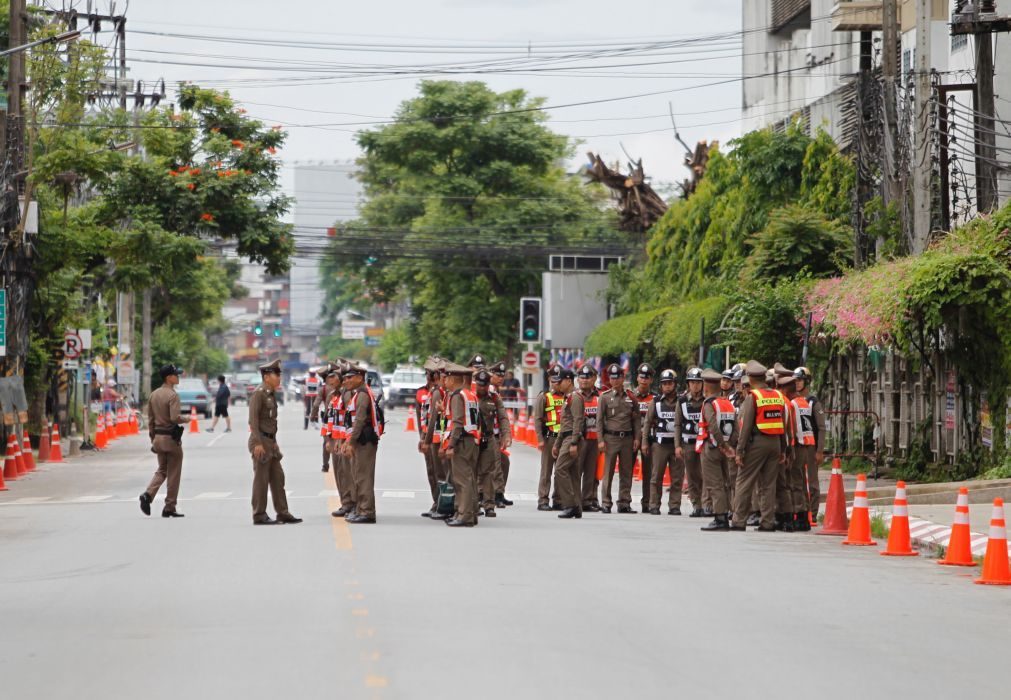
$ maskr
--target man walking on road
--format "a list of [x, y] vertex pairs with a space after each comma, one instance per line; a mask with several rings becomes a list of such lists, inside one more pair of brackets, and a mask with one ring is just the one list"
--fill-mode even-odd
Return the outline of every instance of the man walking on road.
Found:
[[[303, 521], [289, 513], [285, 489], [285, 476], [281, 463], [283, 457], [276, 440], [278, 412], [276, 398], [276, 391], [281, 381], [280, 359], [259, 367], [263, 383], [252, 393], [249, 402], [249, 414], [248, 418], [250, 431], [248, 447], [252, 457], [254, 474], [252, 497], [253, 525], [269, 525], [287, 523], [299, 523]], [[276, 514], [276, 520], [269, 517], [266, 512], [268, 486]]]
[[218, 375], [218, 386], [215, 397], [215, 408], [214, 417], [211, 425], [207, 432], [213, 432], [218, 422], [219, 418], [224, 417], [226, 424], [226, 428], [225, 432], [231, 432], [231, 421], [228, 413], [228, 409], [230, 401], [230, 390], [224, 375]]
[[154, 391], [149, 398], [148, 407], [149, 436], [152, 442], [152, 451], [157, 455], [158, 468], [145, 492], [140, 495], [140, 508], [145, 515], [151, 515], [151, 504], [162, 484], [167, 481], [167, 493], [162, 518], [183, 517], [176, 509], [183, 458], [182, 443], [183, 425], [188, 419], [180, 415], [181, 402], [174, 388], [179, 383], [179, 370], [172, 364], [160, 368], [163, 385]]

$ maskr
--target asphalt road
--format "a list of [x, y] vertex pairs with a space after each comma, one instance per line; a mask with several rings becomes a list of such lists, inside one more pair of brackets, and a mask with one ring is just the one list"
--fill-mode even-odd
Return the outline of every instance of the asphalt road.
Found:
[[404, 410], [392, 412], [390, 430], [379, 450], [377, 525], [350, 526], [330, 518], [332, 481], [319, 471], [319, 437], [301, 430], [301, 414], [291, 405], [284, 411], [281, 436], [292, 509], [305, 523], [265, 528], [251, 526], [244, 408], [235, 409], [236, 432], [187, 435], [179, 520], [142, 516], [136, 500], [154, 468], [143, 436], [121, 440], [108, 453], [50, 467], [0, 494], [0, 698], [422, 698], [670, 697], [824, 698], [991, 697], [1006, 692], [1007, 627], [1011, 590], [972, 585], [970, 572], [939, 567], [931, 560], [880, 558], [875, 548], [845, 548], [836, 539], [807, 534], [701, 533], [699, 521], [685, 517], [588, 514], [578, 522], [535, 511], [536, 457], [529, 447], [515, 447], [509, 493], [517, 504], [473, 529], [451, 529], [418, 516], [429, 504], [423, 462], [415, 450], [416, 435], [403, 433]]

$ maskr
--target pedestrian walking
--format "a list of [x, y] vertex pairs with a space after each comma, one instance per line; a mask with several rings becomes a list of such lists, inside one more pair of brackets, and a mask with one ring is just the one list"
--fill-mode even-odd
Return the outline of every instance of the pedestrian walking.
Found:
[[162, 514], [164, 518], [185, 517], [176, 509], [183, 461], [182, 436], [186, 417], [181, 416], [181, 403], [175, 388], [179, 381], [180, 370], [170, 363], [159, 370], [163, 384], [150, 395], [148, 402], [148, 419], [149, 435], [152, 444], [151, 451], [156, 454], [158, 467], [147, 488], [140, 496], [140, 508], [145, 515], [150, 516], [152, 503], [160, 487], [167, 481], [167, 492]]
[[208, 432], [213, 432], [220, 418], [225, 418], [226, 428], [225, 432], [231, 432], [231, 421], [228, 411], [231, 393], [224, 375], [218, 375], [218, 386], [215, 396], [215, 402], [214, 417], [211, 425], [208, 429]]
[[[251, 455], [254, 475], [252, 489], [253, 525], [295, 524], [303, 521], [289, 512], [285, 488], [285, 476], [281, 461], [283, 457], [277, 442], [278, 412], [276, 392], [281, 382], [281, 372], [280, 359], [259, 367], [262, 383], [250, 396], [248, 421], [250, 430], [248, 448]], [[268, 488], [277, 518], [272, 520], [266, 513]]]

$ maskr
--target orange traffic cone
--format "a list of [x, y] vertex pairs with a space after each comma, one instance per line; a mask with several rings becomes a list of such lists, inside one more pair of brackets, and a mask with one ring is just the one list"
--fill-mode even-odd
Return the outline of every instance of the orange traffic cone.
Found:
[[515, 412], [511, 409], [507, 409], [507, 416], [509, 421], [510, 427], [511, 436], [514, 442], [516, 441], [517, 433], [517, 428]]
[[19, 475], [16, 462], [16, 454], [14, 445], [9, 441], [8, 441], [3, 471], [3, 478], [9, 481], [14, 481], [18, 479]]
[[668, 487], [672, 484], [670, 472], [668, 468], [664, 473], [662, 484], [663, 487]]
[[415, 418], [413, 410], [409, 412], [407, 421], [405, 427], [405, 432], [416, 432]]
[[49, 461], [51, 456], [51, 449], [48, 422], [44, 419], [39, 441], [39, 450], [38, 463], [45, 463]]
[[198, 433], [200, 432], [198, 420], [196, 411], [195, 406], [191, 406], [191, 412], [189, 426], [189, 433]]
[[139, 425], [136, 413], [131, 409], [128, 414], [129, 418], [128, 419], [129, 434], [134, 435], [139, 434]]
[[532, 414], [527, 421], [526, 444], [532, 447], [536, 448], [538, 443], [535, 423]]
[[995, 498], [993, 504], [993, 510], [988, 543], [981, 577], [975, 580], [976, 584], [999, 585], [1011, 585], [1011, 570], [1009, 566], [1005, 518], [1003, 499]]
[[821, 535], [843, 536], [848, 534], [849, 523], [846, 512], [846, 506], [844, 488], [841, 469], [841, 464], [839, 458], [833, 458], [831, 475], [825, 510], [825, 518], [821, 529], [815, 533]]
[[967, 487], [960, 487], [957, 499], [955, 516], [946, 552], [944, 558], [938, 561], [939, 565], [960, 566], [977, 566], [972, 556], [968, 500], [968, 491]]
[[22, 450], [24, 457], [27, 470], [29, 473], [35, 471], [36, 467], [32, 449], [29, 436], [28, 436], [27, 432], [23, 432], [23, 443]]
[[[633, 469], [633, 481], [642, 482], [642, 471], [641, 458], [637, 457], [637, 459]], [[669, 484], [669, 475], [668, 478], [668, 482]]]
[[13, 445], [15, 454], [15, 461], [19, 477], [27, 475], [27, 469], [16, 434], [12, 432], [8, 437], [8, 443]]
[[879, 553], [885, 556], [918, 556], [918, 552], [911, 550], [911, 543], [908, 510], [908, 505], [906, 497], [906, 482], [899, 480], [896, 485], [896, 493], [887, 546], [885, 551]]
[[105, 422], [107, 443], [112, 443], [118, 438], [115, 424], [115, 420], [113, 412], [107, 410], [106, 414], [106, 418]]
[[100, 413], [98, 414], [95, 441], [95, 445], [97, 449], [102, 449], [106, 447], [108, 443], [106, 432], [104, 415]]
[[597, 459], [596, 472], [596, 478], [598, 481], [603, 480], [605, 470], [606, 462], [605, 453], [598, 453]]
[[520, 413], [520, 414], [517, 424], [516, 442], [526, 442], [527, 419], [526, 412], [524, 411]]
[[849, 526], [847, 539], [842, 542], [843, 545], [860, 546], [868, 546], [878, 544], [870, 538], [870, 519], [866, 486], [866, 475], [858, 474], [854, 495], [852, 515]]
[[0, 491], [4, 491], [8, 490], [8, 489], [5, 483], [3, 474], [6, 470], [6, 462], [4, 469], [0, 469]]
[[50, 448], [50, 462], [57, 463], [63, 462], [60, 433], [58, 423], [54, 422], [53, 427]]

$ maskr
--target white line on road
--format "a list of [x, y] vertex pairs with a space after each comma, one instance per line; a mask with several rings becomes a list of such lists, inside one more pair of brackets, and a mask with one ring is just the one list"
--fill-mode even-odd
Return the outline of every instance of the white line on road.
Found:
[[198, 500], [224, 499], [229, 497], [233, 492], [205, 492], [197, 495], [194, 499]]
[[50, 501], [53, 497], [22, 497], [9, 502], [14, 505], [25, 505], [43, 503]]
[[381, 494], [383, 498], [406, 498], [413, 499], [416, 495], [414, 491], [385, 491]]
[[95, 503], [111, 499], [115, 496], [111, 495], [89, 495], [73, 498], [68, 502], [74, 503]]
[[213, 438], [206, 446], [211, 447], [227, 434], [227, 433], [223, 432]]
[[334, 497], [339, 497], [339, 492], [335, 489], [330, 489], [326, 490], [322, 490], [316, 495], [319, 497], [327, 497], [325, 498]]

